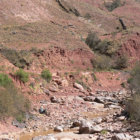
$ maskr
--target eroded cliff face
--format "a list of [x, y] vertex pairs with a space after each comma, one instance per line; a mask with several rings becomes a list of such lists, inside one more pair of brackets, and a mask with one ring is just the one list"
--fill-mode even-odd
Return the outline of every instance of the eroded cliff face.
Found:
[[[81, 68], [86, 67], [92, 68], [92, 65], [90, 63], [91, 59], [94, 58], [94, 54], [85, 43], [85, 40], [89, 32], [92, 31], [96, 32], [99, 38], [103, 39], [116, 40], [120, 43], [122, 47], [118, 50], [118, 54], [125, 54], [129, 56], [134, 58], [139, 59], [139, 22], [140, 22], [138, 17], [140, 8], [140, 2], [133, 0], [134, 1], [127, 0], [129, 1], [120, 0], [122, 1], [117, 1], [87, 0], [76, 0], [78, 1], [70, 0], [6, 0], [1, 0], [0, 3], [0, 43], [3, 48], [6, 47], [11, 48], [17, 50], [30, 50], [34, 48], [42, 50], [45, 52], [49, 51], [51, 47], [53, 49], [49, 52], [54, 52], [55, 48], [63, 49], [65, 53], [66, 52], [70, 52], [73, 54], [66, 55], [65, 58], [60, 57], [58, 53], [53, 53], [48, 57], [44, 52], [40, 59], [49, 66], [52, 67], [57, 65], [57, 68], [62, 68], [62, 64], [64, 60], [66, 67], [75, 67], [76, 65]], [[127, 29], [126, 31], [123, 29], [119, 19], [122, 20]], [[53, 56], [55, 56], [55, 60], [60, 60], [59, 67], [57, 63], [55, 64]], [[38, 57], [34, 56], [35, 60], [39, 63]], [[108, 9], [108, 7], [113, 9], [110, 12]], [[70, 65], [70, 60], [72, 62]], [[79, 51], [79, 53], [76, 52]]]

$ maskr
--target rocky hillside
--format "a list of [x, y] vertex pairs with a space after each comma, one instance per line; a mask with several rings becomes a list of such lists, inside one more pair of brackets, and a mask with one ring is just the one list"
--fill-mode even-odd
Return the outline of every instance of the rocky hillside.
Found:
[[[124, 109], [124, 100], [129, 97], [127, 80], [129, 76], [129, 71], [136, 62], [140, 60], [140, 1], [138, 0], [0, 0], [0, 89], [0, 104], [7, 102], [9, 103], [4, 105], [0, 111], [0, 133], [11, 132], [15, 133], [3, 135], [0, 138], [10, 137], [15, 140], [17, 136], [22, 140], [40, 140], [44, 137], [34, 137], [40, 135], [44, 135], [54, 133], [53, 129], [58, 132], [65, 131], [49, 139], [53, 140], [56, 138], [65, 140], [64, 135], [69, 135], [65, 138], [73, 139], [82, 139], [81, 135], [74, 134], [73, 132], [83, 133], [84, 139], [110, 139], [114, 140], [123, 138], [127, 139], [139, 138], [139, 133], [131, 133], [130, 125], [123, 125], [127, 119], [125, 115], [121, 114]], [[15, 106], [19, 103], [19, 107], [9, 108], [5, 105]], [[78, 128], [71, 129], [72, 122]], [[29, 105], [24, 99], [24, 97], [29, 100]], [[22, 113], [19, 115], [15, 114], [16, 111]], [[1, 96], [5, 92], [8, 96]], [[19, 91], [22, 96], [17, 96]], [[16, 93], [11, 96], [10, 93]], [[120, 131], [123, 127], [125, 129]], [[28, 110], [28, 104], [30, 109]]]

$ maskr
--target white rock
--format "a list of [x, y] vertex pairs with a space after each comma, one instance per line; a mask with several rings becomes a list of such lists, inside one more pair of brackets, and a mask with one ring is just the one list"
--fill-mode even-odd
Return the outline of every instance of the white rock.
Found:
[[82, 91], [84, 91], [84, 90], [83, 86], [77, 83], [73, 83], [75, 84], [73, 86], [78, 89]]
[[61, 126], [56, 126], [54, 129], [54, 131], [59, 132], [63, 132], [63, 127]]
[[122, 133], [118, 133], [120, 134], [117, 134], [110, 139], [112, 140], [133, 140], [133, 137], [127, 134]]
[[37, 136], [32, 139], [33, 140], [56, 140], [53, 135], [49, 135], [45, 136]]
[[104, 104], [100, 103], [92, 102], [93, 107], [96, 108], [104, 108]]
[[93, 132], [91, 133], [98, 133], [102, 131], [104, 129], [98, 125], [94, 126], [93, 126], [91, 131]]
[[122, 116], [117, 119], [120, 121], [124, 121], [125, 120], [125, 116]]
[[92, 124], [88, 121], [85, 120], [81, 121], [81, 124], [79, 129], [79, 133], [82, 134], [90, 134], [91, 132]]
[[93, 121], [98, 124], [102, 122], [102, 118], [100, 117], [96, 118], [93, 120]]

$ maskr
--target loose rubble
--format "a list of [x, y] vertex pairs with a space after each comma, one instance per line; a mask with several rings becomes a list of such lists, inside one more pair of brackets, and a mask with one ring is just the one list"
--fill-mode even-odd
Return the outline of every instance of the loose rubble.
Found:
[[[57, 140], [61, 136], [60, 140], [73, 140], [76, 136], [77, 139], [110, 140], [139, 140], [138, 134], [134, 133], [131, 133], [131, 127], [126, 125], [126, 127], [123, 122], [127, 120], [127, 116], [123, 112], [124, 108], [122, 103], [123, 99], [127, 96], [127, 91], [117, 91], [113, 92], [103, 91], [96, 91], [96, 93], [87, 92], [86, 94], [80, 91], [85, 89], [80, 84], [74, 83], [74, 87], [76, 92], [83, 93], [79, 95], [65, 96], [58, 96], [57, 93], [50, 97], [50, 92], [54, 92], [54, 90], [45, 90], [44, 93], [49, 96], [49, 100], [45, 101], [40, 101], [39, 108], [35, 108], [32, 113], [32, 120], [22, 123], [13, 122], [13, 125], [20, 128], [25, 128], [26, 126], [26, 131], [23, 133], [33, 133], [40, 130], [44, 129], [44, 130], [48, 129], [53, 130], [57, 134], [42, 136], [37, 136], [32, 139], [35, 140]], [[79, 89], [79, 91], [76, 90]]]

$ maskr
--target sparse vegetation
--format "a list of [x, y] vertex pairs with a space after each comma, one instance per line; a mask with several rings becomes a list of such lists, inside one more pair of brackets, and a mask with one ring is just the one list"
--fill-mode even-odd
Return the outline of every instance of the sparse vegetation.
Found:
[[48, 82], [50, 82], [52, 78], [52, 76], [51, 72], [47, 69], [46, 69], [44, 70], [43, 70], [41, 74], [42, 78], [46, 80]]
[[117, 8], [124, 5], [125, 4], [120, 1], [122, 0], [113, 0], [113, 2], [107, 2], [106, 1], [105, 6], [108, 10], [108, 11], [112, 11]]
[[131, 120], [133, 120], [140, 121], [140, 112], [139, 108], [140, 104], [140, 93], [138, 92], [139, 93], [134, 93], [136, 94], [132, 96], [131, 99], [128, 100], [126, 104], [126, 110], [128, 113]]
[[130, 89], [135, 91], [140, 92], [140, 63], [139, 61], [133, 69], [131, 73], [131, 76], [128, 80], [129, 85]]
[[98, 38], [98, 37], [95, 32], [90, 32], [87, 37], [85, 43], [86, 41], [86, 43], [93, 51], [96, 50], [97, 45], [102, 41]]
[[112, 61], [110, 57], [103, 55], [96, 55], [94, 59], [91, 60], [92, 64], [94, 69], [99, 70], [110, 70], [112, 67]]
[[128, 81], [130, 86], [131, 91], [133, 91], [133, 94], [130, 100], [128, 100], [126, 106], [126, 110], [128, 113], [130, 117], [130, 119], [140, 121], [140, 112], [139, 108], [140, 104], [140, 63], [138, 63], [134, 68], [131, 73], [131, 77]]
[[115, 61], [112, 57], [104, 55], [98, 54], [96, 54], [94, 59], [91, 60], [91, 62], [93, 66], [94, 69], [99, 70], [105, 70], [118, 69], [120, 70], [128, 67], [128, 58], [124, 56], [116, 57], [116, 59]]
[[22, 68], [29, 67], [32, 63], [32, 58], [30, 57], [31, 53], [28, 51], [24, 50], [18, 51], [14, 49], [8, 49], [2, 48], [1, 50], [1, 54], [5, 56], [11, 63], [17, 67]]
[[11, 84], [12, 83], [12, 79], [9, 78], [8, 75], [1, 73], [0, 74], [0, 86], [6, 87], [7, 86]]
[[29, 111], [30, 105], [28, 100], [24, 98], [25, 97], [21, 94], [19, 94], [17, 90], [14, 86], [11, 79], [6, 75], [4, 74], [0, 74], [0, 80], [1, 78], [0, 83], [0, 119], [5, 119], [7, 117], [11, 117], [18, 118], [18, 116], [23, 116], [21, 117], [20, 117], [20, 121], [24, 121], [23, 120], [25, 116], [26, 115], [22, 115], [26, 113], [25, 112]]
[[[96, 53], [95, 58], [91, 61], [93, 65], [93, 67], [97, 70], [109, 70], [114, 68], [115, 69], [123, 69], [127, 67], [128, 65], [128, 58], [125, 56], [116, 56], [116, 53], [121, 46], [121, 44], [117, 41], [114, 40], [114, 41], [105, 40], [101, 41], [96, 34], [97, 33], [92, 32], [90, 33], [89, 33], [86, 39], [86, 44]], [[116, 57], [116, 60], [113, 59], [113, 57]]]
[[97, 81], [98, 80], [94, 72], [90, 75], [92, 76], [94, 81]]
[[128, 57], [126, 56], [121, 56], [119, 57], [118, 57], [115, 63], [115, 68], [118, 69], [123, 69], [128, 67]]
[[110, 56], [114, 55], [120, 47], [121, 46], [119, 42], [117, 41], [111, 41], [104, 39], [106, 40], [101, 41], [96, 34], [97, 33], [92, 32], [90, 33], [89, 33], [86, 39], [86, 43], [92, 50], [101, 54], [107, 55]]
[[20, 70], [17, 70], [15, 74], [19, 80], [23, 82], [24, 83], [28, 82], [29, 78], [29, 74], [22, 69], [18, 69]]
[[87, 90], [88, 89], [89, 89], [88, 85], [82, 81], [76, 80], [76, 84], [77, 83], [83, 86], [83, 88]]

